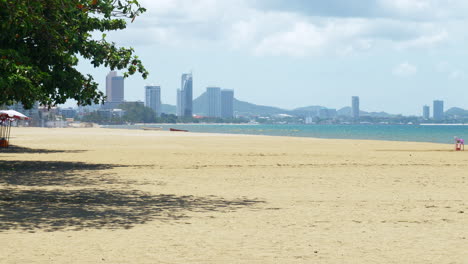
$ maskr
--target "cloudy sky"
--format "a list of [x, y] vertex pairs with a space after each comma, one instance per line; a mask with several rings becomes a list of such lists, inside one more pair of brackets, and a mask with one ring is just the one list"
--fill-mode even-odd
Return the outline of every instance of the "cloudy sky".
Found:
[[[127, 26], [127, 30], [108, 34], [108, 38], [122, 46], [133, 46], [151, 74], [146, 81], [136, 75], [125, 80], [125, 100], [144, 100], [144, 84], [161, 84], [163, 103], [175, 104], [181, 73], [193, 71], [194, 80], [194, 96], [198, 96], [209, 86], [217, 86], [235, 90], [236, 98], [258, 104], [275, 106], [290, 109], [303, 106], [320, 105], [332, 108], [340, 108], [351, 104], [351, 96], [360, 96], [362, 109], [368, 111], [384, 111], [395, 114], [420, 115], [424, 104], [432, 105], [434, 99], [444, 100], [446, 108], [456, 106], [468, 109], [468, 1], [463, 0], [218, 0], [141, 0], [142, 5], [149, 10]], [[93, 74], [105, 91], [105, 76], [109, 69], [93, 69], [83, 61], [79, 69]]]

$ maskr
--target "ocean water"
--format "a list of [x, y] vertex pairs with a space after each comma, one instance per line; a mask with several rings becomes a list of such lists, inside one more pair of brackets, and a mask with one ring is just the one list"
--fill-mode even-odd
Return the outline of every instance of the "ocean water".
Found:
[[152, 125], [105, 126], [111, 128], [140, 129], [143, 127], [163, 127], [164, 131], [170, 128], [183, 129], [198, 133], [218, 133], [281, 136], [306, 137], [336, 139], [362, 139], [377, 140], [400, 141], [427, 142], [452, 144], [455, 136], [466, 139], [468, 139], [468, 126], [460, 125], [248, 125], [250, 124], [236, 125], [208, 124], [191, 124], [161, 125], [156, 124]]

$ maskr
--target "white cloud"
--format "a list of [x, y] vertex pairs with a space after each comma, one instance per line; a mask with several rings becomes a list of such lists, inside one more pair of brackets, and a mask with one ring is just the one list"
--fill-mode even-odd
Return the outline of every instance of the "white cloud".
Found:
[[413, 16], [417, 15], [426, 14], [431, 11], [433, 4], [431, 0], [381, 0], [377, 2], [379, 2], [380, 6], [386, 10], [390, 13], [402, 14], [407, 15], [413, 15]]
[[449, 35], [447, 32], [444, 31], [442, 32], [435, 33], [431, 35], [423, 35], [416, 38], [405, 41], [402, 42], [397, 44], [397, 48], [400, 49], [414, 48], [423, 47], [432, 47], [432, 46], [440, 44], [449, 39]]
[[464, 79], [465, 74], [460, 70], [454, 70], [450, 72], [449, 76], [448, 76], [450, 80], [455, 80]]
[[407, 62], [405, 62], [398, 65], [393, 69], [392, 73], [397, 76], [410, 76], [416, 74], [418, 70], [416, 66], [411, 64]]
[[329, 37], [324, 30], [310, 24], [299, 22], [293, 26], [293, 28], [289, 31], [277, 33], [266, 37], [256, 46], [255, 53], [262, 55], [267, 54], [279, 55], [283, 54], [297, 56], [301, 56], [311, 52], [313, 52], [324, 47], [329, 40]]
[[443, 61], [436, 65], [435, 70], [443, 74], [446, 74], [449, 80], [458, 80], [463, 79], [465, 78], [465, 74], [464, 71], [455, 67], [449, 63], [445, 61]]
[[426, 21], [437, 19], [455, 19], [466, 16], [468, 9], [468, 2], [465, 0], [333, 0], [321, 1], [299, 0], [291, 0], [287, 1], [279, 0], [255, 0], [256, 5], [259, 9], [268, 10], [286, 10], [292, 12], [300, 13], [309, 16], [331, 17], [352, 18], [366, 18], [375, 19], [380, 18], [400, 20], [413, 21], [413, 20]]
[[[224, 47], [244, 50], [262, 56], [274, 55], [305, 56], [324, 53], [343, 54], [368, 51], [376, 47], [395, 48], [395, 49], [432, 48], [448, 42], [464, 29], [464, 21], [447, 23], [429, 20], [419, 20], [422, 15], [435, 12], [452, 14], [450, 6], [462, 7], [468, 5], [456, 0], [376, 0], [381, 13], [387, 13], [387, 16], [346, 17], [310, 15], [285, 9], [262, 9], [255, 5], [255, 1], [243, 0], [220, 1], [214, 0], [199, 0], [195, 3], [182, 0], [141, 0], [141, 4], [149, 10], [130, 25], [128, 31], [111, 34], [115, 41], [135, 45], [164, 45], [184, 47], [188, 44], [192, 47], [211, 45], [219, 45]], [[308, 1], [303, 1], [303, 6], [311, 3]]]

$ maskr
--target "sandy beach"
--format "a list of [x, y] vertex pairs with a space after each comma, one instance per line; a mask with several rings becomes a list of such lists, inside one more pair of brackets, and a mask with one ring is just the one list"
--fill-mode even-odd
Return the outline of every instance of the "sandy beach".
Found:
[[455, 152], [451, 145], [424, 143], [345, 140], [235, 135], [201, 134], [179, 132], [82, 128], [55, 129], [39, 128], [12, 128], [11, 149], [0, 151], [0, 263], [468, 263], [468, 152]]

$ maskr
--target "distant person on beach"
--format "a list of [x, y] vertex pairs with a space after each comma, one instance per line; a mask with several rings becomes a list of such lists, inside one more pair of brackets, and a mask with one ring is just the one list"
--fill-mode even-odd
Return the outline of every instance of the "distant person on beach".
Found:
[[464, 139], [463, 139], [456, 137], [455, 138], [455, 150], [464, 150]]

